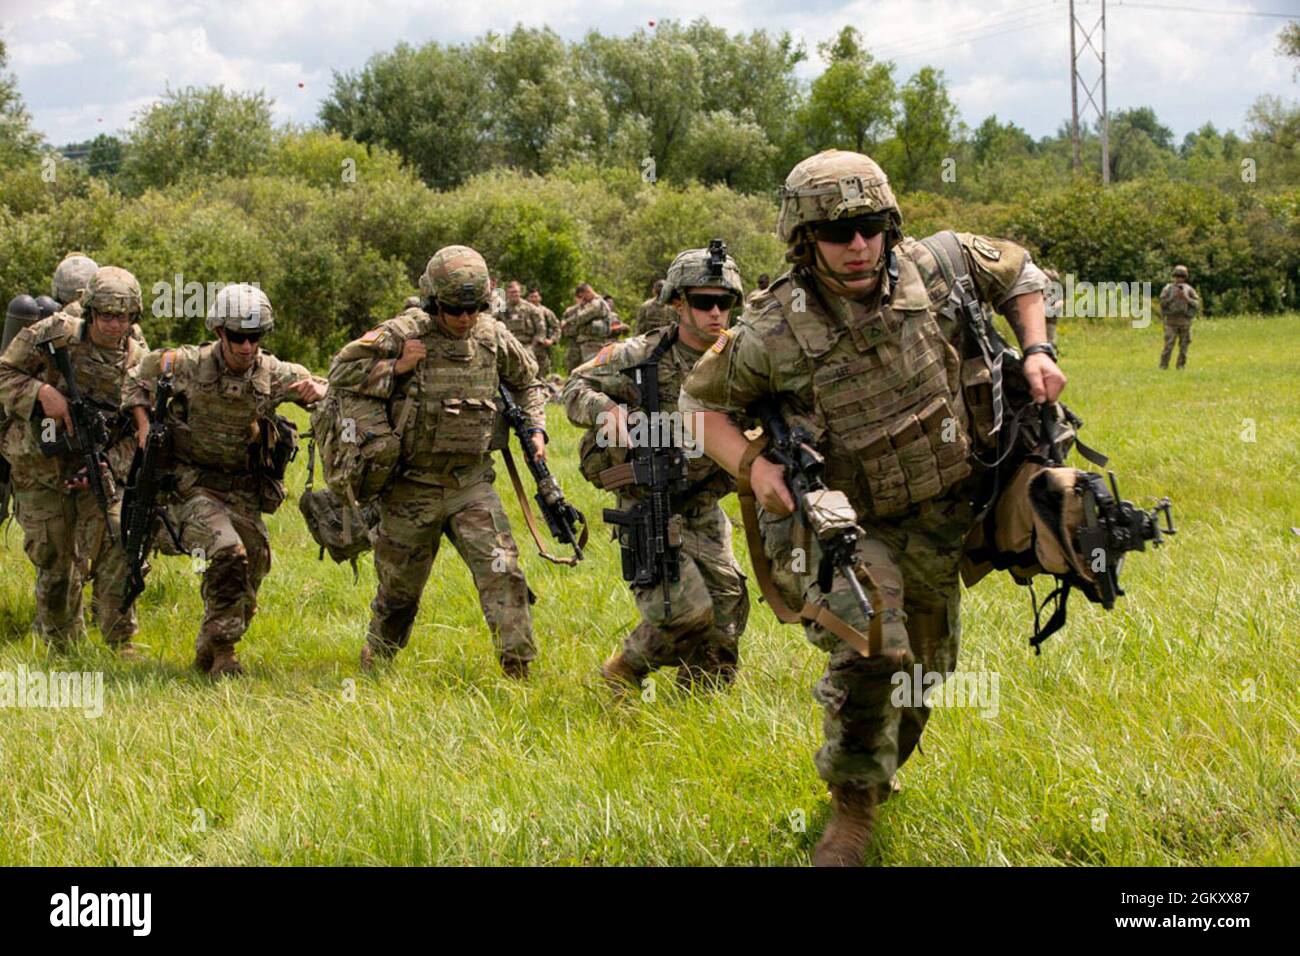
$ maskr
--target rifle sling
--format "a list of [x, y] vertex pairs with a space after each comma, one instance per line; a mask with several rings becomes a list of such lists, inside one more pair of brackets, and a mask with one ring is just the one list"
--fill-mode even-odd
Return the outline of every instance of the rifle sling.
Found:
[[[784, 623], [811, 623], [831, 632], [851, 646], [864, 658], [881, 654], [882, 638], [879, 613], [872, 619], [867, 634], [862, 633], [829, 609], [806, 602], [797, 613], [787, 605], [772, 580], [770, 564], [759, 529], [755, 497], [750, 482], [750, 474], [753, 462], [766, 446], [768, 439], [765, 434], [750, 443], [741, 461], [737, 481], [743, 522], [752, 565], [763, 597], [779, 620]], [[880, 607], [879, 587], [868, 577], [867, 583], [875, 606]]]
[[[577, 556], [559, 557], [548, 552], [543, 543], [532, 508], [521, 480], [509, 446], [501, 449], [514, 490], [519, 502], [526, 524], [535, 543], [540, 556], [553, 563], [569, 566], [577, 566]], [[588, 528], [584, 521], [577, 545], [580, 550], [586, 547], [588, 539]]]

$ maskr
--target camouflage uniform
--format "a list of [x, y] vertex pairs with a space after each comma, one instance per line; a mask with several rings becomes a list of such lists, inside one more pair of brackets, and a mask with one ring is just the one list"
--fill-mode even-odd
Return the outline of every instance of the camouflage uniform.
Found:
[[1191, 338], [1191, 325], [1200, 308], [1200, 299], [1194, 288], [1187, 283], [1187, 270], [1180, 266], [1175, 271], [1175, 280], [1162, 289], [1159, 297], [1164, 325], [1164, 343], [1159, 367], [1166, 370], [1176, 341], [1179, 351], [1176, 368], [1184, 369]]
[[[83, 317], [83, 307], [81, 299], [87, 282], [98, 268], [94, 260], [79, 253], [74, 252], [65, 257], [56, 268], [51, 285], [52, 296], [66, 314], [78, 318]], [[128, 334], [144, 351], [148, 351], [148, 345], [140, 325], [134, 322]]]
[[[664, 618], [663, 585], [633, 590], [642, 621], [624, 640], [623, 657], [639, 674], [661, 666], [677, 666], [713, 674], [733, 674], [738, 664], [738, 641], [748, 619], [749, 601], [744, 578], [731, 549], [731, 524], [718, 501], [735, 488], [734, 479], [704, 455], [688, 459], [691, 494], [683, 501], [674, 500], [674, 512], [682, 516], [681, 579], [669, 586], [671, 618]], [[593, 360], [577, 368], [564, 387], [563, 402], [571, 423], [594, 430], [598, 416], [612, 402], [636, 407], [635, 386], [619, 371], [645, 361], [667, 335], [676, 333], [672, 324], [621, 343], [607, 345]], [[702, 355], [678, 340], [662, 356], [658, 365], [661, 408], [666, 413], [676, 412], [681, 383]], [[624, 448], [600, 448], [592, 436], [584, 441], [583, 473], [590, 476], [627, 459]], [[628, 509], [637, 499], [620, 492], [617, 508]]]
[[[389, 659], [408, 642], [422, 594], [444, 533], [470, 568], [497, 652], [507, 670], [537, 657], [529, 607], [533, 599], [525, 579], [507, 517], [493, 486], [494, 474], [489, 453], [496, 417], [498, 384], [504, 381], [537, 429], [544, 432], [545, 390], [537, 380], [533, 354], [487, 312], [480, 312], [467, 338], [454, 338], [423, 310], [408, 310], [344, 347], [332, 363], [329, 386], [388, 404], [390, 421], [404, 421], [398, 476], [380, 498], [381, 521], [374, 550], [379, 589], [373, 602], [366, 643], [372, 655]], [[407, 340], [423, 340], [428, 354], [410, 373], [396, 375], [395, 365]], [[441, 256], [448, 257], [453, 273], [473, 250], [453, 246], [434, 255], [427, 276]]]
[[[272, 511], [284, 500], [284, 487], [253, 467], [255, 445], [274, 428], [275, 408], [287, 401], [300, 402], [291, 387], [312, 375], [304, 366], [281, 360], [260, 348], [252, 367], [242, 373], [230, 369], [220, 341], [151, 351], [133, 372], [122, 393], [123, 410], [150, 406], [161, 374], [171, 374], [173, 393], [167, 416], [175, 490], [168, 504], [170, 518], [180, 535], [182, 550], [202, 561], [204, 614], [195, 642], [197, 668], [206, 672], [215, 660], [229, 659], [256, 613], [258, 588], [271, 566], [270, 541], [261, 513]], [[225, 286], [213, 306], [213, 313], [229, 304], [230, 316], [247, 311], [250, 317], [244, 328], [269, 331], [273, 324], [269, 302], [249, 285]], [[209, 314], [208, 328], [215, 331], [226, 319]]]
[[[883, 655], [867, 658], [820, 625], [804, 625], [809, 641], [829, 654], [827, 667], [813, 694], [824, 709], [825, 743], [815, 758], [820, 775], [835, 787], [884, 794], [894, 773], [918, 743], [929, 713], [926, 707], [897, 707], [891, 702], [892, 674], [916, 661], [927, 671], [948, 675], [955, 667], [960, 636], [958, 563], [975, 515], [970, 499], [970, 454], [991, 430], [991, 400], [982, 359], [960, 361], [964, 328], [948, 304], [950, 286], [927, 247], [901, 236], [901, 220], [882, 171], [863, 156], [857, 183], [840, 181], [843, 206], [893, 209], [897, 279], [882, 269], [879, 286], [865, 302], [835, 295], [812, 269], [801, 266], [779, 278], [710, 349], [684, 384], [681, 409], [722, 411], [747, 426], [746, 409], [762, 396], [776, 396], [788, 421], [808, 427], [826, 458], [826, 484], [848, 495], [866, 532], [857, 553], [882, 590]], [[759, 513], [766, 552], [773, 562], [775, 582], [792, 607], [807, 601], [827, 607], [863, 633], [869, 628], [840, 575], [827, 595], [815, 581], [821, 551], [794, 519]], [[960, 248], [980, 300], [999, 308], [1019, 294], [1043, 290], [1045, 278], [1024, 249], [1008, 241], [959, 233]], [[796, 166], [788, 187], [802, 170], [853, 155], [829, 151]], [[807, 536], [812, 549], [796, 568], [794, 559]], [[953, 441], [939, 440], [951, 421], [959, 425]], [[782, 238], [795, 242], [787, 223]]]
[[590, 361], [608, 343], [613, 316], [607, 303], [597, 295], [589, 302], [572, 306], [565, 314], [562, 325], [564, 337], [570, 340], [567, 358], [567, 366], [570, 373], [580, 365]]
[[[550, 308], [538, 303], [533, 306], [542, 314], [544, 330], [541, 337], [550, 340], [554, 343], [559, 338], [560, 330], [560, 321]], [[552, 365], [551, 346], [543, 346], [535, 343], [533, 349], [538, 365], [538, 378], [546, 379], [552, 372]]]
[[[64, 647], [85, 635], [81, 593], [87, 579], [92, 583], [92, 611], [109, 646], [127, 645], [137, 628], [134, 612], [123, 613], [126, 561], [120, 542], [121, 491], [135, 447], [134, 433], [116, 414], [123, 383], [145, 354], [142, 348], [125, 334], [117, 348], [102, 348], [91, 341], [89, 320], [57, 313], [21, 330], [0, 358], [0, 400], [9, 415], [0, 435], [0, 450], [11, 465], [18, 520], [23, 529], [25, 551], [36, 568], [36, 630], [53, 645]], [[42, 384], [50, 384], [66, 395], [67, 388], [45, 346], [67, 347], [80, 392], [109, 418], [110, 446], [104, 451], [111, 475], [105, 479], [113, 541], [109, 539], [104, 517], [91, 490], [68, 490], [64, 483], [84, 466], [77, 457], [45, 457], [39, 449], [45, 413], [37, 396]], [[134, 287], [133, 311], [139, 311], [139, 286], [126, 271], [109, 267], [97, 271], [95, 282], [113, 290]], [[129, 292], [109, 292], [130, 298]]]
[[539, 375], [544, 374], [541, 370], [544, 356], [549, 369], [549, 357], [548, 348], [537, 344], [548, 337], [548, 330], [545, 316], [541, 308], [521, 298], [512, 306], [508, 301], [503, 309], [495, 314], [496, 318], [503, 323], [519, 342], [531, 351], [539, 367]]
[[1045, 314], [1046, 328], [1048, 340], [1053, 346], [1057, 346], [1057, 328], [1059, 319], [1063, 309], [1063, 292], [1060, 276], [1057, 271], [1049, 269], [1044, 271], [1048, 284], [1045, 290]]
[[670, 307], [659, 302], [657, 297], [651, 297], [639, 306], [635, 318], [637, 334], [642, 335], [653, 330], [672, 324], [676, 321], [676, 315]]

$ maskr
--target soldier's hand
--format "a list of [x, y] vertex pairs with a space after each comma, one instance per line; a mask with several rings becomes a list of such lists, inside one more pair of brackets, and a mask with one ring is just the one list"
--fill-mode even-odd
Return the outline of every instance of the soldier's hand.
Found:
[[1055, 402], [1065, 387], [1067, 380], [1066, 375], [1050, 357], [1043, 353], [1036, 353], [1029, 356], [1023, 363], [1023, 372], [1030, 387], [1032, 399], [1036, 403]]
[[395, 373], [400, 375], [408, 372], [415, 368], [427, 355], [427, 348], [422, 340], [416, 339], [409, 339], [404, 343], [402, 352], [395, 364]]
[[147, 445], [150, 431], [150, 422], [145, 422], [137, 425], [137, 444], [140, 449], [145, 449]]
[[289, 390], [294, 393], [302, 405], [311, 405], [323, 398], [327, 390], [326, 384], [310, 377], [298, 381], [289, 386]]
[[543, 435], [539, 432], [535, 432], [529, 435], [533, 450], [533, 456], [535, 460], [545, 460], [546, 456], [546, 447]]
[[778, 516], [787, 516], [795, 510], [795, 501], [785, 482], [784, 467], [760, 455], [755, 458], [751, 467], [750, 478], [751, 486], [756, 498], [765, 511]]
[[628, 412], [626, 406], [619, 404], [611, 404], [605, 411], [599, 436], [601, 446], [606, 447], [630, 448], [631, 444], [627, 429], [627, 418]]
[[48, 384], [43, 384], [38, 391], [38, 399], [46, 416], [62, 423], [64, 429], [70, 435], [75, 435], [75, 431], [66, 399], [56, 388]]

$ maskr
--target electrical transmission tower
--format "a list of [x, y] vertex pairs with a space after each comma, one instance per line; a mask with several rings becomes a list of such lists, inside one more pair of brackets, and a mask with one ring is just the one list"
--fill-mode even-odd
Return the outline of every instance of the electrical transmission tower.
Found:
[[[1077, 18], [1074, 0], [1069, 0], [1071, 73], [1073, 169], [1077, 175], [1082, 169], [1079, 115], [1080, 88], [1087, 101], [1096, 115], [1101, 140], [1101, 167], [1103, 183], [1109, 183], [1110, 179], [1108, 140], [1109, 128], [1107, 105], [1106, 61], [1106, 0], [1100, 0], [1100, 16], [1089, 29]], [[1089, 86], [1079, 72], [1079, 58], [1090, 50], [1099, 65], [1099, 73]], [[1100, 86], [1100, 106], [1094, 95]], [[1095, 36], [1099, 42], [1100, 48], [1094, 40]]]

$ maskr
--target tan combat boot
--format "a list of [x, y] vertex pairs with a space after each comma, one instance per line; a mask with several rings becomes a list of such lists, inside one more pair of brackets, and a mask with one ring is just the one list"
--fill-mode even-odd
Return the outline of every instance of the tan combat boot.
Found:
[[237, 658], [233, 644], [224, 643], [212, 646], [212, 663], [208, 671], [210, 677], [217, 679], [228, 676], [243, 676], [245, 672]]
[[831, 785], [832, 817], [813, 853], [813, 865], [819, 867], [836, 867], [861, 866], [872, 832], [875, 817], [877, 789]]
[[601, 675], [606, 682], [618, 696], [625, 697], [631, 692], [640, 689], [641, 682], [649, 672], [633, 666], [621, 651], [602, 664], [601, 669]]

